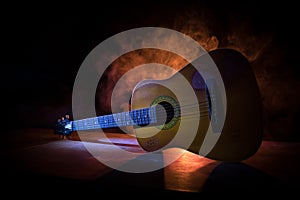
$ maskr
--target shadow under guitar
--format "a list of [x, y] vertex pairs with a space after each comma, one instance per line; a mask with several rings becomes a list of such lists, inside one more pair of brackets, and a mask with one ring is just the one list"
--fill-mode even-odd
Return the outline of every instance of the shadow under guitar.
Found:
[[224, 192], [228, 194], [230, 193], [232, 194], [244, 192], [245, 194], [250, 192], [253, 193], [267, 193], [282, 192], [287, 191], [288, 187], [281, 181], [259, 170], [244, 163], [238, 162], [223, 162], [213, 169], [202, 188], [202, 192]]

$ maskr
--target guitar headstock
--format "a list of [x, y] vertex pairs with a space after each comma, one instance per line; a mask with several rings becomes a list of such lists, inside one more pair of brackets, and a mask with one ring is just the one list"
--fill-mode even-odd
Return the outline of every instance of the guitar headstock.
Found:
[[69, 135], [72, 131], [72, 121], [70, 121], [69, 116], [70, 115], [65, 115], [65, 116], [58, 119], [55, 125], [54, 129], [56, 134], [65, 135]]

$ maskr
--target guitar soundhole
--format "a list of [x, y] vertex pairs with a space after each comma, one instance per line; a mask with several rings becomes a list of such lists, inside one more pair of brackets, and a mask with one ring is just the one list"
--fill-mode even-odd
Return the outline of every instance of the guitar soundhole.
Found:
[[151, 104], [151, 106], [155, 106], [156, 111], [157, 123], [158, 126], [156, 127], [162, 130], [166, 130], [170, 129], [176, 125], [179, 120], [180, 114], [180, 108], [178, 103], [173, 97], [169, 96], [158, 96]]
[[164, 101], [157, 104], [162, 106], [164, 110], [163, 112], [167, 113], [166, 114], [166, 119], [164, 123], [164, 124], [168, 124], [174, 117], [175, 111], [174, 113], [174, 109], [173, 106], [168, 102]]

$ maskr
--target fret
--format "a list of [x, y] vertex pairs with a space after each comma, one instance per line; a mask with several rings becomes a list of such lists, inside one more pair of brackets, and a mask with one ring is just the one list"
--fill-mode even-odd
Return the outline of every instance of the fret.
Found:
[[103, 116], [103, 127], [101, 128], [107, 128], [108, 126], [108, 121], [107, 116]]
[[100, 125], [97, 117], [96, 117], [94, 118], [93, 119], [93, 127], [96, 129], [100, 128]]
[[86, 130], [86, 123], [84, 118], [82, 121], [82, 129], [85, 130]]
[[78, 128], [78, 130], [83, 130], [83, 125], [82, 120], [78, 120], [77, 122]]
[[113, 127], [113, 119], [112, 115], [108, 115], [108, 125], [109, 127]]
[[95, 129], [94, 124], [94, 119], [92, 118], [88, 118], [87, 121], [87, 129]]
[[88, 123], [89, 127], [92, 129], [94, 129], [94, 122], [93, 118], [89, 118]]
[[125, 112], [125, 124], [128, 125], [129, 125], [129, 120], [130, 116], [129, 118], [129, 112]]
[[131, 112], [128, 112], [129, 121], [128, 125], [134, 125], [134, 120], [131, 114]]
[[147, 108], [143, 109], [144, 112], [143, 113], [144, 122], [145, 124], [149, 124], [149, 114], [148, 113], [149, 109]]
[[140, 124], [140, 110], [135, 110], [135, 123], [136, 125]]
[[141, 116], [140, 114], [141, 121], [141, 125], [145, 124], [144, 119], [144, 115], [143, 117], [144, 113], [144, 111], [145, 110], [141, 109]]
[[84, 124], [86, 129], [89, 129], [89, 120], [88, 119], [84, 119]]
[[77, 130], [81, 130], [80, 127], [80, 122], [78, 121], [76, 121], [76, 128]]
[[157, 123], [156, 112], [156, 108], [155, 107], [151, 107], [151, 111], [152, 115], [151, 113], [151, 119], [152, 123]]
[[132, 111], [128, 114], [130, 114], [130, 117], [132, 121], [132, 125], [135, 125], [136, 123], [135, 118], [136, 120], [135, 116], [136, 117], [135, 113], [137, 112], [134, 111]]
[[117, 127], [116, 118], [116, 114], [112, 114], [112, 125], [113, 127]]
[[85, 129], [88, 129], [86, 130], [90, 129], [89, 121], [88, 117], [87, 119], [84, 119], [84, 125]]
[[122, 124], [121, 122], [122, 126], [126, 126], [125, 121], [126, 123], [125, 118], [125, 114], [126, 113], [122, 112]]
[[116, 127], [116, 123], [114, 118], [114, 114], [110, 114], [112, 115], [108, 115], [109, 119], [109, 127]]
[[103, 126], [103, 116], [99, 116], [101, 117], [98, 117], [98, 121], [101, 129]]
[[144, 116], [145, 120], [145, 124], [149, 124], [150, 122], [149, 117], [149, 113], [150, 109], [147, 108], [143, 111], [145, 111]]
[[111, 115], [107, 115], [107, 119], [108, 123], [107, 125], [108, 127], [112, 127], [112, 119]]
[[121, 119], [122, 113], [118, 113], [117, 116], [117, 126], [119, 126], [120, 128], [121, 124]]
[[137, 118], [136, 117], [137, 123], [135, 124], [139, 125], [137, 124], [141, 124], [140, 111], [141, 110], [136, 110]]
[[113, 114], [111, 115], [112, 121], [111, 119], [112, 123], [111, 126], [114, 127], [116, 127], [115, 115]]

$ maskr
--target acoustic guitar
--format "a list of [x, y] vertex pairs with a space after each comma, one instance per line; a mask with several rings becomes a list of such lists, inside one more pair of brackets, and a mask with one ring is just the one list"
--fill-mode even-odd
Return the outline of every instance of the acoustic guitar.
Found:
[[[116, 127], [132, 126], [138, 142], [143, 149], [150, 152], [159, 150], [165, 147], [176, 147], [183, 148], [191, 152], [202, 155], [209, 158], [222, 161], [240, 161], [248, 158], [256, 152], [261, 144], [263, 132], [262, 104], [257, 81], [250, 64], [246, 58], [238, 51], [231, 49], [216, 49], [208, 53], [216, 65], [222, 78], [226, 94], [226, 105], [220, 105], [218, 99], [221, 95], [218, 95], [219, 90], [214, 83], [214, 77], [205, 80], [191, 62], [169, 78], [164, 80], [145, 80], [138, 83], [132, 92], [131, 101], [131, 107], [130, 111], [100, 116], [77, 120], [72, 120], [65, 118], [57, 122], [55, 126], [55, 132], [59, 134], [68, 135], [75, 131], [101, 129]], [[218, 134], [214, 143], [210, 148], [205, 150], [207, 139], [207, 134]], [[190, 84], [191, 90], [181, 90], [182, 84], [182, 77]], [[169, 88], [179, 88], [175, 93]]]

